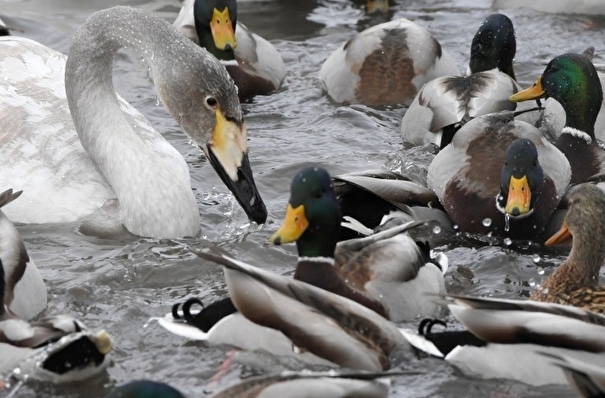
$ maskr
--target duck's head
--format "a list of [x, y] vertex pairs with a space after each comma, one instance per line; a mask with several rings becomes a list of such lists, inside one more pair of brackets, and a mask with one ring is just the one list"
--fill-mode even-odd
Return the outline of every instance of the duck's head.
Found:
[[194, 19], [195, 27], [199, 40], [200, 44], [219, 59], [224, 60], [234, 60], [234, 55], [233, 51], [238, 46], [235, 34], [237, 19], [237, 4], [235, 0], [196, 0], [194, 4]]
[[164, 383], [147, 380], [138, 380], [124, 384], [113, 389], [105, 398], [119, 398], [117, 397], [126, 398], [184, 398], [184, 395], [174, 388]]
[[341, 213], [331, 179], [327, 171], [318, 167], [309, 167], [298, 171], [291, 184], [291, 196], [287, 208], [285, 219], [282, 226], [271, 236], [270, 241], [275, 244], [296, 242], [300, 257], [333, 257], [340, 230]]
[[544, 172], [538, 161], [538, 153], [536, 147], [533, 142], [527, 139], [520, 138], [513, 141], [509, 146], [506, 152], [504, 165], [501, 172], [500, 193], [496, 199], [496, 204], [498, 209], [509, 218], [516, 219], [524, 218], [529, 216], [533, 213], [535, 200], [541, 193], [544, 183]]
[[[551, 237], [545, 243], [546, 247], [569, 242], [574, 237], [585, 242], [592, 242], [597, 244], [602, 247], [601, 241], [595, 237], [605, 237], [605, 193], [595, 185], [588, 183], [580, 185], [573, 189], [568, 201], [568, 209], [563, 223], [559, 231]], [[599, 267], [603, 260], [599, 262]]]
[[497, 68], [502, 72], [508, 74], [511, 78], [515, 79], [513, 67], [513, 61], [516, 51], [516, 41], [514, 29], [512, 22], [506, 15], [497, 13], [488, 16], [482, 24], [472, 40], [469, 68], [471, 73], [475, 73], [489, 70]]
[[532, 86], [510, 97], [511, 101], [516, 102], [551, 97], [558, 101], [564, 109], [566, 114], [566, 126], [587, 133], [594, 139], [594, 126], [603, 98], [601, 83], [596, 70], [590, 59], [586, 55], [569, 53], [555, 57], [547, 66], [543, 73]]

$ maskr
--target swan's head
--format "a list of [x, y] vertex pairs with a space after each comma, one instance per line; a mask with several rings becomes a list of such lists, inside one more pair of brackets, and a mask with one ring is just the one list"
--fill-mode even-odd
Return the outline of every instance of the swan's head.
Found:
[[219, 61], [203, 49], [189, 42], [185, 49], [179, 53], [184, 62], [174, 62], [168, 73], [156, 73], [154, 77], [160, 98], [171, 114], [179, 123], [191, 140], [204, 152], [222, 180], [232, 192], [250, 219], [260, 224], [266, 222], [267, 210], [256, 187], [247, 154], [247, 132], [235, 84]]

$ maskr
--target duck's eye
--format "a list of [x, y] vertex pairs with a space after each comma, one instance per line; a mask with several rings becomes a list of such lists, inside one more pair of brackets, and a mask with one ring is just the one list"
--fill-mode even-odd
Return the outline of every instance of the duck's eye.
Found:
[[214, 108], [216, 108], [218, 104], [218, 101], [213, 97], [207, 97], [206, 99], [206, 103], [209, 107]]
[[313, 197], [317, 199], [321, 198], [322, 194], [321, 191], [316, 191], [313, 195]]

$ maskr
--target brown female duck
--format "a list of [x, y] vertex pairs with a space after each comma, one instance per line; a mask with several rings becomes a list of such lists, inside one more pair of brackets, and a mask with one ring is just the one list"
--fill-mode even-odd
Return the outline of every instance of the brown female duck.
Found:
[[559, 232], [546, 241], [546, 246], [567, 242], [573, 237], [572, 247], [568, 258], [543, 282], [541, 287], [532, 293], [531, 299], [540, 301], [571, 305], [590, 310], [594, 312], [605, 313], [605, 288], [599, 285], [599, 272], [605, 258], [605, 193], [595, 185], [587, 184], [582, 184], [574, 190], [569, 199], [567, 212], [564, 223]]

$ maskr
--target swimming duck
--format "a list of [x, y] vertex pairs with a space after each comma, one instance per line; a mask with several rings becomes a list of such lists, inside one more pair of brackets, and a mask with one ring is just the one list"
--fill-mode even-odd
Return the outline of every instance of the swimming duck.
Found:
[[204, 47], [222, 62], [237, 86], [240, 99], [247, 99], [257, 95], [266, 95], [278, 89], [282, 83], [285, 76], [285, 66], [279, 53], [271, 43], [249, 30], [246, 26], [237, 21], [237, 5], [236, 0], [185, 0], [174, 24], [185, 36]]
[[[109, 362], [108, 354], [112, 348], [112, 341], [109, 335], [104, 331], [94, 333], [90, 331], [79, 321], [67, 315], [56, 315], [31, 323], [24, 321], [7, 311], [6, 304], [2, 303], [0, 307], [0, 350], [2, 354], [0, 358], [0, 377], [5, 380], [14, 377], [59, 382], [79, 380], [89, 377], [105, 369]], [[4, 297], [6, 287], [5, 282], [4, 267], [0, 267], [0, 297]], [[20, 372], [13, 372], [18, 368]]]
[[180, 153], [155, 131], [145, 117], [116, 95], [113, 86], [110, 61], [118, 48], [134, 46], [144, 56], [157, 89], [159, 98], [192, 141], [203, 150], [213, 167], [252, 220], [263, 224], [268, 214], [254, 182], [246, 150], [246, 128], [234, 85], [222, 66], [209, 54], [182, 36], [164, 20], [142, 11], [126, 7], [116, 7], [95, 13], [75, 32], [68, 57], [31, 40], [11, 36], [0, 38], [0, 64], [5, 78], [0, 79], [0, 111], [4, 116], [1, 123], [0, 156], [3, 171], [0, 177], [0, 185], [23, 190], [22, 198], [3, 209], [15, 223], [51, 223], [72, 222], [95, 213], [105, 212], [97, 223], [99, 227], [111, 216], [116, 228], [124, 227], [133, 234], [152, 237], [172, 237], [195, 236], [200, 229], [199, 209], [191, 187], [187, 164]]
[[596, 312], [605, 313], [605, 289], [599, 285], [599, 273], [605, 259], [605, 192], [593, 184], [582, 184], [574, 188], [569, 197], [567, 212], [561, 229], [544, 243], [548, 246], [567, 242], [573, 238], [571, 251], [567, 259], [552, 272], [542, 283], [540, 287], [532, 292], [530, 298], [534, 300], [572, 305]]
[[[399, 321], [439, 313], [439, 306], [425, 299], [423, 293], [443, 293], [445, 289], [443, 275], [447, 269], [447, 264], [433, 263], [426, 252], [406, 233], [397, 233], [392, 229], [363, 238], [336, 243], [340, 234], [341, 212], [330, 176], [326, 170], [318, 167], [309, 167], [298, 171], [291, 184], [291, 193], [283, 226], [271, 236], [270, 241], [276, 244], [296, 242], [299, 257], [294, 278], [354, 300], [372, 309], [389, 319]], [[424, 224], [419, 221], [409, 227]]]
[[34, 263], [28, 254], [18, 231], [1, 209], [19, 197], [21, 193], [10, 189], [0, 193], [0, 258], [3, 268], [4, 281], [3, 302], [6, 307], [6, 311], [22, 319], [29, 320], [43, 311], [47, 304], [47, 293], [45, 284]]
[[200, 257], [223, 265], [230, 296], [237, 310], [252, 322], [281, 331], [286, 336], [292, 341], [292, 346], [303, 349], [340, 366], [369, 371], [381, 371], [390, 368], [389, 354], [395, 346], [406, 343], [402, 334], [392, 323], [372, 310], [354, 301], [298, 280], [275, 274], [234, 259], [220, 252], [215, 248], [205, 248], [195, 251]]
[[435, 156], [428, 169], [427, 182], [428, 188], [434, 191], [454, 224], [460, 231], [477, 234], [489, 234], [516, 239], [541, 240], [556, 209], [569, 184], [571, 171], [568, 160], [557, 148], [546, 140], [538, 129], [527, 123], [515, 120], [513, 112], [501, 112], [475, 118], [464, 125], [454, 136], [453, 141]]
[[594, 66], [589, 58], [584, 55], [571, 53], [558, 56], [551, 60], [542, 74], [532, 86], [512, 96], [510, 100], [515, 102], [542, 98], [551, 97], [559, 102], [565, 111], [565, 125], [556, 141], [556, 145], [565, 155], [568, 159], [572, 170], [572, 183], [586, 182], [589, 177], [605, 171], [605, 152], [600, 148], [595, 139], [595, 123], [602, 104], [603, 93], [600, 81]]
[[442, 322], [430, 320], [421, 324], [419, 332], [403, 331], [407, 341], [420, 350], [435, 356], [443, 358], [454, 365], [467, 375], [482, 378], [504, 378], [516, 380], [530, 385], [567, 384], [563, 370], [543, 354], [556, 355], [572, 355], [587, 362], [602, 360], [605, 353], [605, 316], [575, 307], [543, 302], [457, 296], [448, 296], [443, 301], [466, 330], [437, 332], [432, 330], [433, 326]]
[[165, 383], [148, 380], [137, 380], [135, 381], [129, 382], [113, 388], [105, 398], [185, 398], [184, 395], [173, 387]]
[[545, 353], [545, 355], [551, 359], [552, 363], [561, 368], [565, 373], [569, 382], [581, 396], [588, 398], [599, 398], [605, 396], [605, 358], [599, 358], [593, 362], [589, 362], [579, 354], [573, 353], [569, 353], [565, 355], [557, 355]]
[[371, 27], [357, 34], [332, 53], [323, 64], [319, 73], [319, 78], [323, 84], [327, 93], [335, 102], [343, 104], [354, 104], [359, 103], [374, 107], [389, 106], [409, 106], [421, 87], [427, 82], [439, 76], [458, 75], [459, 70], [453, 58], [444, 50], [436, 39], [425, 29], [409, 20], [402, 18]]
[[452, 137], [459, 128], [470, 119], [482, 115], [505, 110], [515, 111], [517, 105], [509, 100], [509, 97], [521, 90], [516, 81], [512, 62], [516, 52], [516, 40], [512, 22], [505, 14], [490, 14], [480, 26], [472, 41], [468, 75], [462, 77], [457, 75], [438, 77], [426, 83], [418, 93], [402, 119], [402, 136], [404, 141], [416, 145], [434, 144], [442, 148], [451, 142]]

